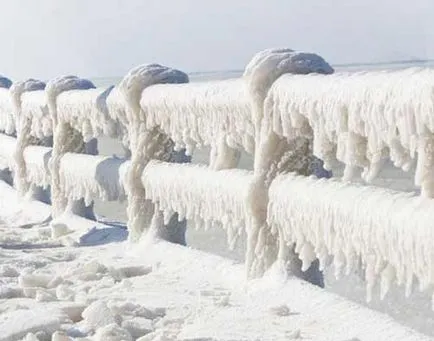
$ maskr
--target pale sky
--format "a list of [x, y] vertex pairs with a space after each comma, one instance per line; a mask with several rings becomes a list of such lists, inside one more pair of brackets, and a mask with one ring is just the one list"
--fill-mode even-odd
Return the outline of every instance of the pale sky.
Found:
[[418, 58], [425, 59], [434, 58], [434, 0], [211, 0], [0, 0], [0, 73], [16, 80], [32, 77], [45, 79], [64, 74], [74, 74], [85, 77], [122, 76], [130, 68], [139, 64], [155, 62], [178, 68], [185, 72], [234, 69], [242, 69], [254, 53], [262, 49], [272, 47], [285, 47], [318, 53], [331, 63], [368, 62]]

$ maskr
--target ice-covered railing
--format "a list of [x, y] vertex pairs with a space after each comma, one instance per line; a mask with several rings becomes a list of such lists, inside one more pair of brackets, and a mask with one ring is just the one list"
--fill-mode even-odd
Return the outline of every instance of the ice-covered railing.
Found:
[[[315, 226], [290, 228], [272, 214], [277, 206], [282, 217], [297, 209], [306, 216], [309, 202], [297, 204], [297, 198], [307, 198], [305, 193], [300, 193], [303, 181], [316, 181], [291, 177], [286, 191], [276, 191], [275, 182], [281, 183], [280, 174], [290, 172], [308, 176], [321, 168], [321, 162], [315, 155], [324, 160], [327, 167], [336, 158], [346, 164], [345, 181], [358, 169], [364, 169], [363, 177], [368, 180], [374, 176], [383, 158], [388, 157], [406, 170], [414, 159], [418, 159], [417, 177], [425, 196], [430, 196], [432, 167], [433, 90], [430, 70], [415, 70], [350, 74], [332, 74], [333, 70], [324, 59], [315, 54], [295, 52], [288, 49], [272, 49], [258, 53], [248, 65], [241, 79], [190, 84], [187, 75], [181, 71], [156, 64], [145, 65], [132, 69], [116, 87], [96, 90], [91, 82], [72, 76], [53, 79], [43, 91], [41, 83], [33, 80], [16, 84], [10, 90], [0, 89], [0, 105], [11, 117], [17, 132], [18, 143], [11, 137], [0, 136], [0, 155], [14, 172], [18, 189], [20, 179], [24, 179], [24, 185], [51, 186], [54, 217], [59, 216], [69, 209], [76, 213], [76, 203], [81, 201], [83, 207], [94, 199], [119, 200], [125, 192], [128, 198], [128, 225], [131, 240], [139, 240], [144, 235], [156, 234], [161, 238], [182, 242], [185, 224], [170, 224], [176, 219], [186, 218], [223, 225], [231, 242], [245, 229], [248, 238], [246, 254], [247, 269], [250, 276], [261, 274], [278, 259], [279, 246], [294, 242], [304, 261], [322, 254], [315, 249], [321, 247], [322, 239], [310, 237], [310, 229], [321, 228]], [[108, 157], [76, 154], [86, 152], [85, 142], [102, 135], [117, 136], [131, 152], [130, 162]], [[189, 156], [173, 151], [185, 148], [186, 155], [203, 146], [212, 147], [210, 167], [169, 164], [155, 161], [178, 162], [189, 161]], [[340, 204], [343, 199], [315, 193], [317, 207], [336, 207], [333, 218], [345, 213], [346, 206]], [[361, 240], [352, 246], [366, 265], [371, 264], [369, 252], [357, 248], [363, 243], [370, 245], [374, 227], [365, 236], [359, 221], [353, 224], [359, 227]], [[228, 168], [236, 168], [240, 149], [254, 154], [254, 170], [249, 173]], [[421, 274], [425, 271], [433, 271], [429, 263], [422, 264], [419, 256], [414, 262], [414, 276], [425, 283], [432, 282]], [[385, 253], [382, 259], [400, 272], [408, 259], [397, 258], [397, 254]], [[389, 230], [379, 229], [386, 245], [393, 245], [396, 231], [402, 231], [400, 224]], [[40, 140], [54, 134], [54, 149], [29, 145], [42, 142], [29, 140], [27, 135]], [[413, 233], [414, 251], [419, 245], [424, 251], [429, 242], [418, 238], [419, 228], [404, 230], [408, 234]], [[339, 265], [341, 257], [338, 246], [327, 251]], [[360, 191], [362, 199], [365, 195], [362, 187], [347, 185], [349, 193]], [[295, 257], [293, 248], [279, 248], [290, 253], [286, 260]], [[414, 199], [403, 196], [402, 201], [413, 207]], [[172, 230], [182, 231], [174, 239], [166, 234]], [[313, 253], [302, 243], [307, 237], [312, 245]], [[425, 206], [418, 211], [421, 220], [429, 208]], [[335, 183], [318, 182], [318, 186], [327, 188]], [[13, 148], [15, 165], [9, 165]], [[389, 196], [383, 195], [384, 202], [392, 202]]]
[[167, 225], [175, 212], [178, 214], [179, 220], [186, 218], [194, 224], [196, 228], [205, 228], [205, 230], [212, 226], [221, 226], [226, 231], [230, 247], [234, 247], [239, 236], [243, 234], [249, 219], [246, 208], [246, 201], [252, 176], [251, 172], [239, 169], [223, 170], [216, 172], [204, 165], [178, 164], [153, 161], [146, 166], [142, 176], [143, 185], [146, 190], [146, 197], [156, 204], [156, 209], [161, 220]]
[[421, 187], [422, 196], [434, 197], [434, 69], [411, 68], [406, 70], [351, 73], [342, 73], [326, 76], [314, 74], [306, 76], [286, 75], [279, 78], [271, 88], [265, 104], [266, 116], [275, 133], [288, 139], [303, 136], [313, 140], [313, 153], [325, 161], [327, 167], [336, 159], [345, 164], [344, 180], [351, 180], [361, 169], [363, 179], [370, 183], [378, 173], [385, 158], [389, 158], [396, 166], [408, 171], [417, 160], [415, 183]]
[[15, 118], [13, 112], [12, 104], [12, 100], [9, 94], [9, 89], [12, 85], [12, 81], [5, 77], [0, 74], [0, 131], [8, 135], [11, 135], [15, 133]]
[[252, 154], [254, 150], [254, 139], [255, 133], [252, 119], [250, 97], [248, 91], [246, 79], [231, 79], [225, 81], [153, 86], [144, 90], [140, 104], [146, 115], [143, 119], [149, 129], [157, 126], [169, 135], [175, 143], [177, 149], [185, 148], [190, 155], [196, 147], [212, 146], [212, 150], [210, 159], [212, 168], [219, 169], [236, 167], [237, 155], [234, 151], [227, 161], [223, 159], [224, 155], [230, 153], [232, 149], [245, 150]]
[[405, 286], [407, 297], [411, 292], [413, 287], [417, 282], [420, 290], [432, 289], [434, 282], [434, 230], [432, 226], [434, 219], [434, 200], [416, 196], [412, 193], [405, 193], [379, 188], [346, 183], [336, 180], [319, 180], [313, 177], [303, 177], [292, 174], [277, 177], [273, 182], [269, 194], [268, 220], [271, 228], [280, 236], [279, 259], [286, 262], [291, 245], [295, 245], [303, 264], [304, 271], [317, 257], [323, 269], [332, 261], [337, 278], [344, 273], [348, 274], [359, 268], [359, 262], [363, 262], [368, 291], [369, 301], [376, 281], [380, 285], [383, 298], [393, 283]]

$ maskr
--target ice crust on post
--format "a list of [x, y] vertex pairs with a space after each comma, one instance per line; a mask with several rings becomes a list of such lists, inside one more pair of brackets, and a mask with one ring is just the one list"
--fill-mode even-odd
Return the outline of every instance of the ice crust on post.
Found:
[[4, 76], [0, 75], [0, 132], [3, 132], [8, 135], [11, 135], [15, 134], [15, 119], [13, 115], [13, 110], [11, 98], [10, 98], [8, 89], [13, 85], [11, 80]]
[[16, 125], [17, 137], [17, 144], [14, 157], [15, 161], [14, 174], [16, 188], [21, 195], [27, 194], [32, 186], [27, 177], [27, 169], [24, 154], [25, 148], [31, 144], [31, 128], [32, 118], [23, 113], [22, 104], [22, 97], [25, 92], [43, 91], [47, 85], [44, 82], [33, 79], [27, 79], [29, 80], [16, 82], [10, 87], [10, 93], [13, 106]]
[[336, 179], [328, 180], [305, 177], [290, 174], [277, 177], [270, 188], [270, 198], [268, 214], [268, 221], [272, 228], [281, 238], [279, 256], [284, 259], [287, 255], [289, 245], [294, 243], [305, 268], [309, 266], [313, 259], [318, 258], [323, 269], [332, 260], [337, 278], [359, 268], [360, 261], [364, 266], [367, 285], [367, 300], [371, 299], [373, 286], [377, 283], [381, 284], [380, 296], [384, 297], [393, 283], [404, 286], [409, 297], [414, 285], [419, 282], [419, 290], [429, 289], [434, 283], [433, 275], [434, 271], [434, 233], [432, 227], [434, 204], [432, 200], [409, 193], [398, 192], [386, 189], [342, 182]]
[[[141, 177], [145, 167], [151, 159], [158, 159], [168, 161], [174, 158], [173, 143], [168, 136], [156, 127], [147, 130], [145, 123], [147, 112], [139, 106], [143, 90], [156, 84], [185, 83], [189, 81], [188, 76], [181, 71], [156, 64], [148, 65], [142, 65], [132, 69], [123, 79], [116, 89], [122, 95], [125, 105], [124, 110], [117, 104], [117, 109], [111, 112], [115, 119], [119, 122], [125, 122], [131, 153], [131, 163], [126, 177], [125, 190], [128, 197], [128, 205], [127, 209], [129, 236], [130, 240], [135, 241], [140, 239], [144, 231], [149, 232], [152, 223], [157, 224], [157, 214], [151, 201], [146, 199], [146, 191], [141, 182]], [[162, 226], [154, 226], [153, 230], [157, 233]], [[183, 230], [179, 237], [184, 239]]]
[[268, 49], [256, 54], [246, 67], [243, 77], [247, 80], [251, 103], [252, 115], [255, 131], [255, 146], [254, 175], [249, 191], [248, 206], [251, 217], [247, 232], [248, 238], [246, 256], [246, 264], [248, 276], [259, 276], [276, 260], [277, 241], [271, 233], [266, 221], [268, 200], [268, 189], [275, 176], [282, 172], [293, 171], [308, 176], [312, 170], [310, 166], [314, 160], [312, 154], [309, 140], [304, 138], [289, 139], [281, 137], [274, 133], [268, 113], [264, 112], [264, 106], [270, 89], [276, 80], [284, 74], [300, 74], [319, 73], [327, 75], [334, 72], [333, 68], [321, 57], [312, 53], [297, 52], [290, 49]]
[[64, 92], [72, 90], [87, 90], [96, 88], [89, 80], [79, 78], [75, 76], [63, 76], [51, 80], [47, 83], [46, 92], [48, 108], [53, 122], [53, 149], [52, 156], [50, 160], [51, 184], [51, 191], [53, 210], [53, 215], [55, 218], [68, 211], [90, 218], [94, 218], [91, 206], [86, 208], [82, 201], [68, 202], [68, 197], [61, 185], [60, 170], [60, 166], [61, 158], [68, 152], [85, 152], [86, 147], [80, 132], [76, 130], [68, 123], [62, 120], [62, 116], [57, 101], [59, 96]]

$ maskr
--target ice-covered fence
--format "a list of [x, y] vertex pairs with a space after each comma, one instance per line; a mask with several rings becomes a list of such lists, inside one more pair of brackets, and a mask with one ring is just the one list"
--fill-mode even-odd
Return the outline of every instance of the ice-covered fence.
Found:
[[[131, 240], [137, 240], [147, 233], [165, 229], [176, 213], [182, 218], [221, 223], [227, 229], [231, 243], [244, 227], [248, 237], [246, 261], [250, 276], [260, 274], [277, 260], [278, 244], [296, 242], [296, 250], [302, 252], [301, 258], [316, 257], [292, 234], [296, 232], [270, 218], [273, 207], [280, 207], [281, 212], [307, 211], [296, 204], [296, 198], [306, 196], [296, 184], [305, 180], [292, 179], [295, 188], [275, 196], [275, 178], [286, 171], [310, 176], [318, 162], [314, 155], [325, 161], [327, 167], [336, 158], [346, 164], [345, 179], [349, 179], [356, 168], [363, 168], [366, 181], [374, 176], [383, 158], [388, 157], [406, 170], [418, 156], [417, 178], [425, 196], [429, 196], [432, 176], [433, 90], [431, 70], [415, 70], [350, 74], [333, 74], [333, 69], [318, 55], [283, 49], [271, 49], [257, 54], [247, 66], [243, 78], [216, 82], [190, 84], [186, 73], [156, 64], [140, 66], [130, 71], [115, 88], [95, 89], [89, 81], [70, 76], [51, 80], [45, 90], [15, 92], [0, 89], [0, 107], [12, 106], [12, 122], [26, 122], [17, 126], [18, 141], [25, 130], [38, 138], [54, 135], [54, 145], [46, 173], [49, 149], [28, 147], [29, 141], [16, 147], [16, 158], [20, 154], [27, 171], [21, 175], [28, 182], [42, 186], [51, 183], [55, 216], [64, 212], [70, 202], [79, 199], [87, 203], [97, 197], [107, 200], [119, 200], [125, 191], [128, 198], [128, 225]], [[72, 154], [85, 150], [84, 142], [101, 135], [118, 137], [131, 152], [130, 163], [118, 159]], [[189, 161], [188, 157], [173, 151], [185, 148], [187, 154], [201, 146], [211, 146], [211, 167], [166, 164], [153, 161]], [[226, 169], [236, 167], [240, 150], [254, 154], [254, 168], [252, 173]], [[405, 261], [387, 253], [383, 260], [397, 267]], [[371, 255], [360, 251], [360, 256], [367, 265]], [[310, 241], [314, 250], [322, 245], [320, 239]], [[279, 240], [270, 223], [286, 238]], [[338, 201], [326, 196], [341, 209], [345, 211]], [[7, 147], [0, 148], [8, 161]], [[328, 254], [335, 255], [338, 263], [340, 255], [331, 250]], [[385, 235], [390, 244], [394, 235]], [[303, 233], [309, 234], [309, 228], [302, 227]], [[418, 270], [414, 277], [420, 277], [422, 272]], [[422, 271], [431, 269], [429, 264]], [[25, 89], [24, 83], [17, 88]], [[411, 207], [413, 201], [407, 198]]]
[[213, 169], [235, 168], [239, 154], [233, 149], [244, 150], [252, 154], [254, 150], [254, 139], [255, 133], [252, 120], [250, 99], [246, 79], [230, 79], [230, 80], [176, 85], [158, 85], [150, 87], [144, 90], [140, 103], [141, 107], [146, 113], [145, 121], [148, 128], [157, 126], [169, 135], [175, 143], [177, 149], [185, 148], [189, 155], [196, 147], [211, 146], [210, 164]]
[[243, 232], [249, 220], [246, 207], [249, 185], [252, 178], [252, 172], [238, 169], [224, 170], [216, 172], [204, 165], [178, 164], [154, 161], [145, 166], [141, 181], [146, 189], [146, 197], [156, 204], [156, 210], [166, 226], [176, 211], [181, 221], [185, 218], [193, 222], [196, 228], [208, 228], [214, 225], [220, 225], [226, 231], [229, 245], [233, 247], [239, 237]]
[[327, 180], [290, 174], [277, 177], [273, 182], [269, 192], [270, 200], [268, 210], [268, 220], [271, 227], [280, 236], [279, 258], [285, 261], [290, 247], [295, 244], [303, 264], [303, 269], [307, 269], [312, 261], [318, 258], [323, 269], [332, 258], [337, 277], [344, 272], [348, 274], [359, 267], [359, 260], [364, 264], [369, 300], [375, 283], [379, 278], [382, 298], [386, 294], [393, 282], [406, 286], [406, 295], [410, 295], [413, 285], [418, 281], [420, 290], [432, 289], [434, 282], [434, 203], [432, 199], [422, 198], [411, 193], [405, 193], [379, 188], [346, 183], [338, 180]]
[[0, 75], [0, 132], [3, 132], [8, 135], [11, 135], [15, 133], [15, 119], [12, 104], [12, 99], [9, 94], [9, 89], [13, 83], [9, 79], [5, 77]]
[[90, 205], [94, 199], [98, 198], [107, 201], [124, 200], [125, 196], [123, 183], [128, 170], [129, 162], [123, 159], [112, 157], [81, 154], [67, 153], [62, 158], [60, 162], [60, 177], [61, 187], [70, 202], [84, 198], [85, 205]]
[[13, 137], [3, 134], [0, 133], [0, 169], [12, 169], [14, 162], [14, 155], [16, 147], [16, 139]]

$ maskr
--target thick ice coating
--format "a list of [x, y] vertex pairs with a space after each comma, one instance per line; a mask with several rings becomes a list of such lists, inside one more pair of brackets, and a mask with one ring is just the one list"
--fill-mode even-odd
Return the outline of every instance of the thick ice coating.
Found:
[[94, 199], [98, 198], [105, 201], [122, 200], [124, 196], [123, 180], [127, 170], [128, 164], [125, 160], [113, 157], [67, 153], [62, 157], [60, 165], [60, 176], [61, 186], [70, 200], [77, 200], [84, 198], [85, 204], [90, 205]]
[[109, 116], [106, 101], [114, 86], [107, 88], [85, 89], [71, 90], [64, 92], [58, 96], [57, 100], [58, 114], [58, 121], [67, 122], [70, 126], [80, 132], [83, 136], [84, 141], [87, 142], [92, 139], [103, 135], [110, 136], [116, 136], [116, 124]]
[[250, 276], [260, 275], [268, 268], [275, 259], [276, 245], [277, 241], [270, 233], [266, 221], [266, 216], [268, 201], [268, 188], [274, 177], [282, 172], [293, 171], [306, 175], [311, 171], [309, 164], [313, 161], [308, 139], [293, 139], [281, 138], [272, 131], [268, 112], [264, 112], [264, 106], [270, 89], [276, 81], [285, 74], [301, 74], [316, 73], [329, 74], [334, 72], [333, 68], [320, 56], [310, 53], [297, 52], [290, 49], [268, 49], [256, 54], [247, 66], [243, 77], [247, 82], [250, 96], [252, 115], [255, 131], [255, 144], [254, 177], [251, 184], [248, 205], [252, 219], [250, 225], [247, 230], [248, 238], [246, 257], [247, 269]]
[[434, 216], [434, 201], [416, 196], [411, 193], [401, 193], [385, 189], [346, 183], [335, 180], [319, 180], [313, 177], [304, 177], [292, 174], [280, 176], [274, 180], [269, 192], [268, 223], [281, 238], [280, 255], [286, 254], [285, 248], [294, 243], [305, 268], [317, 257], [324, 268], [332, 255], [337, 276], [348, 273], [357, 268], [360, 260], [364, 265], [368, 291], [368, 301], [371, 296], [371, 291], [376, 281], [380, 281], [382, 297], [386, 294], [391, 284], [395, 282], [399, 285], [405, 285], [408, 296], [416, 279], [421, 290], [425, 290], [434, 284], [434, 231], [431, 226]]
[[434, 95], [434, 70], [428, 69], [411, 68], [406, 70], [350, 73], [340, 73], [328, 76], [314, 74], [302, 76], [294, 75], [286, 75], [278, 79], [271, 88], [265, 106], [266, 115], [277, 134], [290, 138], [298, 136], [307, 136], [313, 140], [314, 154], [325, 161], [327, 167], [336, 158], [346, 164], [344, 179], [351, 180], [357, 168], [363, 169], [363, 178], [369, 182], [377, 175], [383, 158], [389, 157], [396, 166], [408, 171], [417, 156], [417, 169], [415, 182], [422, 187], [422, 194], [430, 197], [434, 195], [434, 180], [432, 148], [434, 137]]
[[26, 163], [24, 157], [24, 151], [31, 141], [31, 126], [33, 118], [23, 113], [22, 106], [22, 95], [26, 92], [31, 92], [45, 89], [46, 84], [41, 81], [33, 79], [27, 79], [29, 80], [16, 82], [10, 87], [10, 93], [12, 102], [14, 109], [14, 116], [16, 124], [17, 138], [17, 146], [15, 152], [15, 168], [14, 166], [15, 174], [15, 183], [19, 192], [24, 195], [29, 190], [30, 186], [27, 177], [27, 172]]
[[0, 87], [0, 131], [8, 135], [14, 135], [16, 132], [16, 126], [15, 121], [14, 110], [11, 97], [8, 88], [4, 88]]
[[89, 80], [79, 78], [75, 76], [62, 76], [49, 81], [46, 87], [46, 93], [49, 111], [53, 124], [53, 148], [52, 157], [50, 161], [52, 202], [53, 204], [53, 215], [56, 217], [62, 214], [66, 209], [68, 205], [67, 195], [62, 188], [60, 180], [60, 162], [62, 157], [68, 152], [85, 152], [85, 147], [83, 137], [80, 132], [76, 130], [68, 123], [62, 120], [62, 114], [59, 114], [59, 109], [57, 103], [59, 95], [66, 91], [77, 90], [86, 90], [96, 88]]
[[251, 109], [249, 95], [246, 83], [243, 79], [229, 79], [231, 80], [182, 84], [156, 85], [144, 90], [140, 103], [141, 107], [146, 114], [146, 122], [148, 129], [158, 126], [173, 139], [178, 149], [185, 148], [189, 154], [197, 147], [210, 146], [216, 146], [222, 139], [230, 148], [244, 149], [251, 153], [253, 152], [254, 129], [251, 118]]
[[203, 165], [180, 164], [152, 161], [145, 168], [142, 178], [143, 185], [146, 189], [146, 197], [152, 201], [163, 214], [165, 224], [167, 224], [174, 212], [178, 213], [180, 221], [186, 218], [195, 222], [195, 228], [208, 228], [214, 224], [222, 226], [227, 234], [229, 245], [233, 247], [237, 239], [243, 232], [248, 218], [245, 205], [252, 173], [244, 170], [237, 169], [214, 171]]
[[126, 122], [129, 141], [129, 146], [131, 150], [131, 166], [129, 169], [125, 185], [125, 189], [128, 196], [128, 209], [127, 207], [129, 235], [131, 240], [137, 240], [141, 237], [143, 230], [150, 227], [150, 220], [153, 216], [154, 208], [152, 203], [146, 199], [145, 189], [141, 183], [141, 176], [144, 168], [151, 159], [169, 160], [173, 152], [173, 142], [157, 128], [147, 129], [145, 124], [147, 113], [140, 108], [140, 99], [144, 89], [155, 84], [182, 83], [188, 82], [188, 76], [181, 71], [156, 64], [138, 66], [131, 70], [123, 79], [117, 87], [118, 90], [122, 95], [126, 105], [124, 110], [116, 110], [112, 113], [122, 116], [114, 117], [120, 122]]

